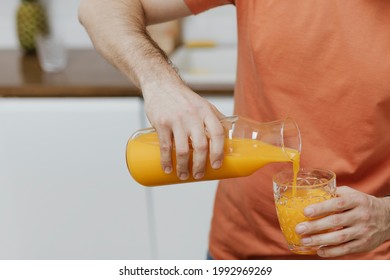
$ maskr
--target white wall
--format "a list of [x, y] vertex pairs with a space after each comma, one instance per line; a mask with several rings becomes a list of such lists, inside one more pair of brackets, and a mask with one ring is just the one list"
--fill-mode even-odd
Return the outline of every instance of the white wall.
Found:
[[201, 40], [214, 41], [218, 44], [235, 44], [237, 41], [236, 18], [235, 7], [231, 5], [224, 6], [209, 10], [201, 14], [194, 16], [190, 16], [183, 21], [183, 40], [184, 42]]
[[[230, 44], [236, 42], [235, 11], [234, 7], [230, 5], [211, 10], [201, 15], [189, 17], [184, 21], [183, 28], [183, 37], [184, 41], [202, 40], [214, 40], [219, 43]], [[41, 0], [47, 9], [52, 30], [61, 36], [66, 46], [73, 48], [88, 48], [92, 47], [89, 37], [79, 22], [77, 16], [77, 12], [80, 0]], [[16, 21], [15, 16], [17, 8], [21, 0], [0, 0], [0, 48], [14, 48], [18, 47], [16, 31]]]
[[[61, 0], [41, 0], [44, 5], [46, 6], [51, 27], [54, 32], [60, 35], [67, 46], [77, 48], [87, 48], [92, 47], [90, 40], [85, 31], [78, 21], [77, 12], [80, 0], [69, 0], [65, 1]], [[0, 4], [1, 8], [0, 9], [0, 48], [14, 48], [18, 47], [18, 44], [16, 30], [16, 11], [21, 0], [2, 0]]]

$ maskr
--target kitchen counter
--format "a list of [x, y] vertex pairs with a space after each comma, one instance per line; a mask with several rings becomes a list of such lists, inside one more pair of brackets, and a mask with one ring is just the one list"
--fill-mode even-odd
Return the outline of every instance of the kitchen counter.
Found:
[[[72, 49], [68, 50], [68, 63], [66, 69], [60, 73], [46, 73], [41, 70], [37, 57], [32, 55], [28, 56], [24, 55], [18, 50], [9, 50], [1, 49], [0, 54], [0, 97], [110, 97], [141, 96], [140, 91], [118, 70], [106, 61], [93, 49]], [[196, 92], [202, 95], [214, 94], [231, 95], [233, 90], [227, 92], [226, 88], [199, 89], [195, 88]]]
[[122, 96], [140, 96], [139, 91], [127, 78], [111, 65], [107, 62], [95, 51], [91, 49], [77, 50], [68, 50], [68, 63], [66, 69], [59, 73], [46, 73], [41, 70], [37, 57], [34, 55], [24, 55], [18, 50], [0, 50], [0, 96], [7, 97], [77, 97]]

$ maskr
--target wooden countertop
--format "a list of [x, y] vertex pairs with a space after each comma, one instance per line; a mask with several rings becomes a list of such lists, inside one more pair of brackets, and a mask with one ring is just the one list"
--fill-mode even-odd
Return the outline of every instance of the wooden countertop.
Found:
[[[47, 73], [42, 71], [36, 56], [25, 56], [18, 50], [13, 49], [11, 50], [2, 49], [0, 52], [0, 97], [112, 97], [135, 96], [141, 96], [140, 91], [118, 70], [106, 61], [93, 49], [72, 49], [68, 50], [68, 63], [66, 69], [60, 73]], [[200, 94], [226, 94], [226, 90], [222, 91], [214, 90], [210, 91], [206, 90], [196, 91]]]
[[0, 96], [7, 97], [87, 97], [110, 96], [140, 96], [140, 91], [134, 87], [128, 79], [115, 68], [107, 62], [93, 49], [68, 50], [68, 63], [66, 69], [60, 73], [46, 73], [41, 70], [37, 57], [33, 55], [25, 56], [18, 50], [0, 50]]

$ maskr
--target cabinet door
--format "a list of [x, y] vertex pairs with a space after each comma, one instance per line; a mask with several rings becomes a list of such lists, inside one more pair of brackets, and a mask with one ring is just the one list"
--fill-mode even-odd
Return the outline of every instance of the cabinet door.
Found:
[[[154, 227], [156, 250], [153, 255], [154, 258], [163, 259], [205, 259], [208, 247], [208, 237], [215, 193], [217, 185], [217, 181], [208, 181], [206, 182], [201, 182], [162, 186], [151, 188], [151, 204], [153, 215]], [[208, 98], [220, 111], [226, 115], [231, 115], [233, 111], [233, 98], [230, 96], [209, 96]]]
[[152, 250], [150, 244], [149, 215], [147, 205], [147, 190], [141, 187], [133, 181], [127, 170], [125, 158], [126, 143], [132, 132], [141, 127], [141, 99], [135, 98], [105, 99], [0, 99], [0, 225], [0, 259], [150, 259]]

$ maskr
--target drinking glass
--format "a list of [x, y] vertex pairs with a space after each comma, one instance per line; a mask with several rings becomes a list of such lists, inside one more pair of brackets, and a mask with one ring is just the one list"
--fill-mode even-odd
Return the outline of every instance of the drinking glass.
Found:
[[49, 35], [44, 35], [38, 34], [35, 39], [36, 40], [38, 59], [41, 67], [45, 72], [52, 73], [57, 73], [62, 71], [66, 68], [67, 64], [67, 51], [63, 42], [61, 38], [58, 37], [58, 35], [48, 34]]
[[312, 204], [318, 203], [335, 197], [336, 185], [336, 177], [335, 173], [329, 170], [321, 169], [309, 168], [307, 169], [300, 169], [297, 175], [296, 182], [294, 182], [294, 174], [293, 170], [284, 170], [274, 175], [273, 180], [274, 199], [278, 218], [280, 226], [289, 248], [293, 252], [297, 254], [315, 254], [321, 246], [305, 246], [301, 244], [300, 239], [303, 238], [294, 231], [297, 224], [314, 219], [306, 218], [303, 212], [304, 208]]

